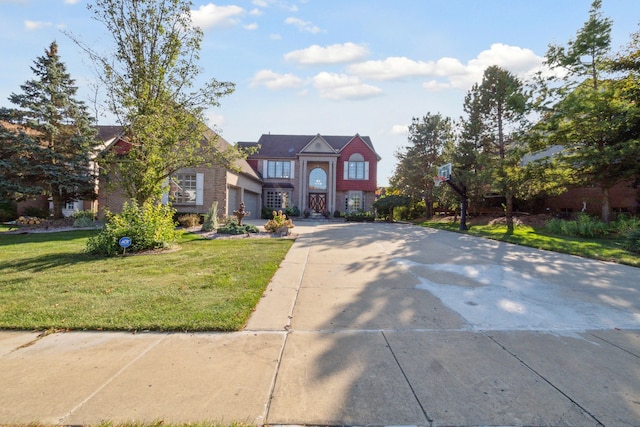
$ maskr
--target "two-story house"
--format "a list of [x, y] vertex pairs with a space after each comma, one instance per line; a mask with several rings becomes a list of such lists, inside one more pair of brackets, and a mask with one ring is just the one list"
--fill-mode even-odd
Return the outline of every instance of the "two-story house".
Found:
[[302, 211], [306, 209], [317, 212], [334, 211], [348, 212], [362, 210], [371, 210], [377, 186], [377, 163], [380, 159], [369, 137], [360, 135], [348, 136], [299, 135], [281, 135], [263, 134], [257, 142], [240, 142], [241, 146], [258, 146], [259, 150], [246, 160], [263, 178], [262, 201], [264, 206], [270, 209], [279, 209], [289, 206], [296, 206]]

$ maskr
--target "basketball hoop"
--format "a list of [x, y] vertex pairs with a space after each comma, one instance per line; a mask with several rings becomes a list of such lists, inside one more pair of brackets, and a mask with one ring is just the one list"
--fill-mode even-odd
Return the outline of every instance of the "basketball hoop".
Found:
[[441, 183], [445, 181], [446, 179], [445, 177], [441, 176], [436, 176], [433, 178], [434, 182], [434, 187], [439, 187]]

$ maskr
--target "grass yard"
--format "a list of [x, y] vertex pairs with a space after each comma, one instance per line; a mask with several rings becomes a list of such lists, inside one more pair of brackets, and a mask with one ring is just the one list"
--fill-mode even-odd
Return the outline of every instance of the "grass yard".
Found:
[[98, 257], [84, 253], [87, 239], [98, 231], [71, 231], [54, 233], [11, 235], [0, 233], [0, 328], [36, 330], [53, 329], [189, 331], [234, 331], [243, 327], [293, 242], [289, 239], [247, 239], [207, 240], [195, 234], [183, 234], [178, 250], [162, 253], [109, 258]]
[[[508, 242], [530, 247], [575, 255], [593, 259], [608, 261], [640, 267], [640, 255], [623, 249], [619, 241], [612, 239], [580, 238], [576, 237], [554, 236], [546, 233], [540, 229], [525, 225], [516, 226], [513, 234], [508, 234], [506, 225], [471, 225], [468, 230], [462, 233]], [[459, 232], [459, 223], [431, 221], [418, 224], [423, 226], [451, 231]]]

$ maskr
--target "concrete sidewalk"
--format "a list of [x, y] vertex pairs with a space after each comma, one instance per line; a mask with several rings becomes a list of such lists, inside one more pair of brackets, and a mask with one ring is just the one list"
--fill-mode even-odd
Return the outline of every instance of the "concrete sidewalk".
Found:
[[167, 422], [219, 421], [277, 425], [527, 425], [640, 426], [640, 282], [638, 269], [494, 242], [468, 236], [396, 224], [332, 224], [301, 222], [294, 230], [299, 236], [271, 283], [244, 331], [236, 333], [156, 334], [73, 332], [40, 337], [30, 332], [0, 332], [0, 423], [94, 424], [107, 419], [116, 422], [163, 420]]

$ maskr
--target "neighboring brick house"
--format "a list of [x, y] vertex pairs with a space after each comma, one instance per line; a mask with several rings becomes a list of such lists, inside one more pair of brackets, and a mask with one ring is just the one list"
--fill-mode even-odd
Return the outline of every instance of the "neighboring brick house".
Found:
[[[241, 202], [245, 202], [245, 210], [250, 212], [249, 218], [260, 218], [262, 202], [261, 198], [262, 186], [262, 180], [249, 164], [244, 160], [239, 160], [237, 164], [239, 172], [227, 169], [221, 166], [184, 168], [177, 171], [169, 180], [169, 193], [164, 195], [163, 202], [171, 201], [173, 207], [180, 213], [206, 213], [214, 201], [218, 202], [219, 213], [230, 216], [239, 208]], [[119, 212], [127, 198], [121, 190], [110, 185], [111, 176], [101, 175], [98, 196], [99, 211], [102, 216], [105, 208], [113, 212]], [[105, 145], [105, 150], [114, 150], [119, 154], [126, 154], [129, 144], [123, 137], [122, 128], [117, 126], [99, 126], [99, 135]], [[229, 146], [228, 142], [209, 129], [204, 138], [217, 138], [216, 145], [222, 149]]]
[[300, 135], [279, 135], [263, 134], [257, 142], [240, 142], [240, 146], [251, 147], [259, 146], [259, 150], [248, 158], [248, 163], [257, 171], [264, 181], [262, 192], [263, 206], [270, 209], [279, 209], [289, 206], [297, 206], [302, 212], [306, 209], [317, 212], [327, 212], [332, 213], [337, 210], [343, 212], [363, 210], [369, 211], [374, 200], [377, 187], [377, 163], [380, 159], [369, 137], [360, 135], [350, 136]]

